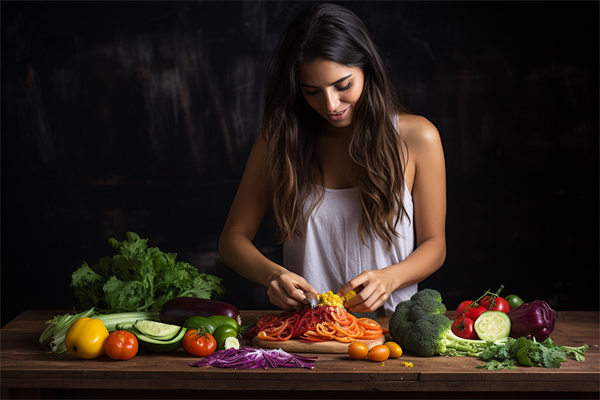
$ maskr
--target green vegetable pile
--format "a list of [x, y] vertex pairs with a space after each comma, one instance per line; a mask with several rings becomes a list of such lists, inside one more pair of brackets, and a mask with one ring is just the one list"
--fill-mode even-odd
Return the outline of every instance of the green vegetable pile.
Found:
[[61, 354], [67, 352], [65, 341], [66, 335], [71, 325], [76, 321], [81, 318], [87, 317], [93, 319], [100, 319], [103, 323], [109, 332], [116, 330], [118, 324], [127, 323], [133, 323], [138, 320], [159, 320], [159, 312], [143, 311], [145, 312], [132, 312], [105, 314], [99, 314], [95, 312], [94, 307], [83, 312], [72, 315], [68, 314], [62, 315], [57, 315], [52, 319], [45, 322], [49, 325], [44, 331], [39, 339], [40, 343], [51, 348], [54, 354]]
[[560, 368], [561, 363], [570, 358], [583, 362], [588, 345], [577, 347], [562, 346], [555, 343], [549, 338], [541, 342], [523, 337], [518, 338], [506, 337], [495, 342], [460, 338], [451, 331], [452, 321], [443, 314], [447, 311], [439, 291], [428, 289], [422, 289], [406, 301], [398, 304], [390, 320], [390, 333], [396, 342], [405, 350], [424, 357], [437, 356], [470, 356], [478, 358], [486, 363], [477, 367], [490, 370], [513, 369], [518, 365], [551, 368]]
[[534, 337], [532, 340], [525, 337], [519, 337], [518, 339], [508, 338], [505, 343], [501, 344], [486, 342], [482, 351], [478, 352], [477, 355], [480, 359], [488, 362], [476, 368], [484, 368], [488, 370], [515, 369], [517, 365], [542, 367], [555, 369], [560, 368], [562, 362], [570, 358], [580, 361], [585, 361], [585, 353], [588, 347], [587, 344], [577, 347], [562, 346], [554, 343], [552, 339], [548, 338], [541, 342], [537, 342]]
[[430, 289], [423, 289], [412, 296], [410, 300], [398, 304], [390, 320], [390, 333], [394, 339], [403, 349], [424, 357], [428, 357], [436, 355], [457, 355], [458, 351], [465, 352], [475, 352], [478, 346], [486, 342], [479, 340], [473, 340], [460, 338], [451, 331], [452, 321], [444, 315], [447, 310], [438, 291]]
[[194, 266], [182, 261], [176, 261], [177, 253], [163, 253], [157, 247], [147, 248], [147, 239], [140, 239], [139, 235], [133, 232], [126, 232], [127, 240], [120, 242], [113, 238], [108, 241], [119, 254], [112, 257], [101, 258], [97, 264], [91, 267], [85, 262], [73, 273], [71, 285], [85, 310], [92, 307], [99, 313], [108, 313], [152, 311], [159, 311], [162, 305], [171, 298], [186, 296], [208, 299], [220, 297], [226, 292], [219, 277], [199, 272]]

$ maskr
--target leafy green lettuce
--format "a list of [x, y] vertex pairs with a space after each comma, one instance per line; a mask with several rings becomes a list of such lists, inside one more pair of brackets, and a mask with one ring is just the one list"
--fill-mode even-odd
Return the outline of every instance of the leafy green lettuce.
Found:
[[221, 284], [222, 278], [200, 272], [194, 267], [186, 262], [176, 261], [177, 253], [163, 253], [157, 248], [147, 248], [147, 239], [141, 239], [137, 233], [127, 232], [125, 241], [120, 242], [113, 238], [109, 240], [110, 245], [117, 250], [118, 254], [112, 257], [101, 258], [97, 264], [91, 267], [85, 262], [72, 275], [71, 285], [84, 310], [93, 307], [100, 313], [109, 313], [143, 311], [158, 311], [165, 302], [172, 298], [185, 296], [209, 299], [223, 296], [226, 288]]

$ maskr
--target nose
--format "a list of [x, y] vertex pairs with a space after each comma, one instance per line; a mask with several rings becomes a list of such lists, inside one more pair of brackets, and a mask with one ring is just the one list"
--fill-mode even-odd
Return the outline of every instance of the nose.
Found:
[[330, 113], [336, 112], [339, 105], [340, 104], [339, 97], [337, 94], [331, 91], [326, 91], [325, 94], [325, 100], [324, 98], [325, 104], [325, 109]]

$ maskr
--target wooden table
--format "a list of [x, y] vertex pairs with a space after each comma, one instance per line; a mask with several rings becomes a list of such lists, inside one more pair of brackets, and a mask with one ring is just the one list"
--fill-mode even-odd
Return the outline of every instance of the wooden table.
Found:
[[[481, 362], [471, 357], [440, 357], [422, 358], [406, 354], [398, 359], [388, 359], [384, 364], [365, 360], [354, 360], [343, 354], [316, 354], [318, 358], [315, 370], [282, 368], [262, 370], [240, 370], [187, 366], [199, 358], [190, 355], [182, 349], [169, 354], [155, 354], [141, 350], [136, 357], [128, 361], [114, 361], [105, 356], [92, 360], [78, 360], [69, 354], [55, 355], [38, 340], [45, 327], [44, 321], [68, 311], [54, 310], [23, 312], [1, 330], [1, 376], [2, 398], [314, 398], [526, 398], [598, 398], [600, 373], [599, 338], [599, 312], [557, 312], [557, 324], [551, 337], [559, 344], [577, 346], [587, 342], [589, 346], [585, 362], [569, 360], [559, 369], [553, 369], [519, 367], [515, 370], [491, 371], [474, 368]], [[242, 313], [244, 320], [265, 314], [261, 311], [247, 311]], [[402, 361], [413, 362], [414, 368], [402, 367]], [[383, 326], [387, 326], [388, 318], [377, 319]]]

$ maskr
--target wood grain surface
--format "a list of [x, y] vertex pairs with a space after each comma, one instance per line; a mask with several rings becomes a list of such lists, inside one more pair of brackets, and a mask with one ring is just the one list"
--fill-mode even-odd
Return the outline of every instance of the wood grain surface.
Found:
[[[252, 344], [257, 347], [268, 349], [281, 349], [287, 352], [296, 353], [338, 354], [347, 354], [349, 343], [343, 343], [335, 340], [324, 342], [318, 342], [312, 343], [302, 342], [297, 339], [293, 339], [279, 342], [273, 341], [262, 340], [256, 337], [252, 340]], [[382, 344], [386, 341], [384, 335], [380, 338], [371, 340], [355, 340], [359, 342], [365, 343], [369, 349], [377, 345]]]
[[[171, 353], [157, 354], [141, 350], [133, 359], [126, 361], [113, 361], [105, 355], [93, 360], [77, 360], [69, 354], [56, 355], [39, 343], [39, 337], [46, 327], [44, 322], [56, 315], [68, 312], [63, 310], [31, 310], [22, 313], [1, 330], [0, 380], [2, 389], [2, 398], [253, 398], [427, 398], [598, 398], [600, 377], [600, 358], [598, 346], [600, 335], [599, 312], [558, 312], [555, 329], [551, 336], [557, 343], [570, 346], [589, 345], [584, 363], [568, 359], [559, 369], [552, 369], [519, 367], [515, 370], [489, 371], [475, 368], [482, 363], [474, 357], [418, 357], [406, 351], [399, 359], [388, 359], [384, 363], [352, 359], [346, 354], [315, 353], [317, 360], [315, 369], [279, 368], [240, 370], [211, 367], [191, 367], [199, 358], [189, 354], [182, 348]], [[244, 321], [263, 315], [268, 311], [241, 311]], [[388, 318], [377, 318], [382, 327], [388, 327]], [[242, 346], [252, 346], [252, 340], [244, 337]], [[413, 362], [414, 368], [402, 367], [402, 361]]]

